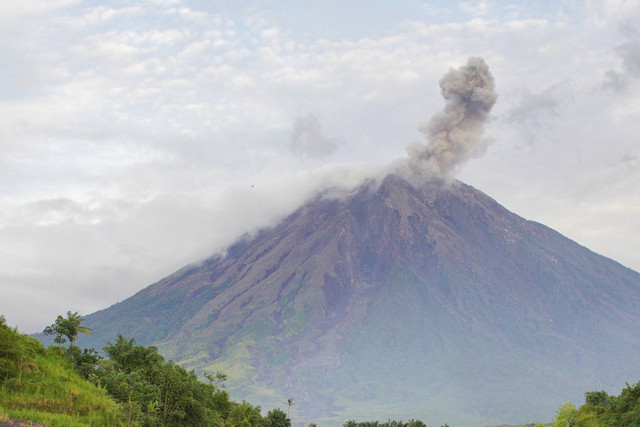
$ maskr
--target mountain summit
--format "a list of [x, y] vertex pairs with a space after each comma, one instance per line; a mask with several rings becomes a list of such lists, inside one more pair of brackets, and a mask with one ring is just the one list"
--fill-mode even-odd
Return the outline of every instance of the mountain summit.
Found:
[[415, 186], [396, 175], [389, 175], [380, 183], [367, 183], [350, 195], [318, 197], [272, 228], [237, 242], [225, 254], [185, 268], [109, 308], [87, 316], [86, 323], [96, 332], [79, 343], [99, 347], [119, 333], [146, 345], [155, 344], [164, 355], [200, 372], [221, 370], [228, 374], [232, 397], [262, 403], [264, 407], [281, 406], [289, 397], [295, 400], [293, 419], [340, 424], [348, 419], [419, 418], [430, 424], [480, 425], [551, 420], [558, 405], [567, 399], [580, 403], [585, 390], [608, 388], [615, 392], [627, 381], [635, 381], [640, 375], [640, 275], [573, 242], [545, 226], [518, 217], [481, 192], [460, 182], [447, 183], [434, 180]]

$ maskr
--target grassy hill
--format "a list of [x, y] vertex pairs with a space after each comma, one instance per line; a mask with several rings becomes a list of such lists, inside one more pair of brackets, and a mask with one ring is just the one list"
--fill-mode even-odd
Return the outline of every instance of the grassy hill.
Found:
[[121, 421], [121, 411], [119, 405], [106, 394], [105, 390], [81, 378], [73, 368], [62, 348], [52, 346], [47, 349], [37, 340], [22, 334], [6, 325], [4, 317], [0, 316], [0, 420], [15, 419], [27, 420], [54, 426], [83, 426], [87, 425], [112, 426], [124, 425]]

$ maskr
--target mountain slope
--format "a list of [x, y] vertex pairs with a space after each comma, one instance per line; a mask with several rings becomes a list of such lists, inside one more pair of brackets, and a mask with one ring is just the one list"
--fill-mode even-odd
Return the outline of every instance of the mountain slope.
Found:
[[214, 257], [199, 265], [187, 267], [118, 304], [87, 317], [87, 324], [97, 332], [87, 344], [99, 345], [119, 332], [144, 344], [156, 344], [165, 355], [200, 370], [223, 369], [242, 396], [273, 407], [288, 397], [295, 398], [298, 417], [312, 419], [323, 417], [421, 418], [430, 423], [451, 421], [468, 425], [528, 421], [552, 415], [558, 401], [580, 397], [584, 389], [612, 385], [640, 375], [636, 362], [640, 351], [640, 275], [579, 245], [545, 226], [519, 218], [479, 191], [459, 182], [450, 185], [435, 181], [413, 186], [398, 176], [389, 175], [378, 187], [371, 183], [342, 198], [319, 197], [284, 220], [280, 225], [234, 245], [224, 257]]

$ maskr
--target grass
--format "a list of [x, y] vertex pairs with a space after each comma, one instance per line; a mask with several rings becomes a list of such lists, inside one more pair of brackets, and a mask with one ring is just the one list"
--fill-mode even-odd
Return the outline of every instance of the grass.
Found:
[[74, 370], [60, 348], [53, 346], [46, 349], [35, 339], [10, 331], [16, 334], [15, 343], [25, 350], [19, 366], [19, 375], [0, 379], [0, 419], [18, 419], [41, 423], [51, 426], [122, 426], [120, 406], [107, 396], [104, 390], [81, 378]]

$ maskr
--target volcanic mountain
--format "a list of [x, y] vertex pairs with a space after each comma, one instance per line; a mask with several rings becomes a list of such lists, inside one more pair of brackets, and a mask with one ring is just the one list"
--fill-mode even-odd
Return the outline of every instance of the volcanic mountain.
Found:
[[246, 399], [267, 408], [283, 406], [288, 398], [294, 399], [292, 419], [340, 425], [348, 419], [419, 418], [429, 424], [483, 425], [551, 420], [556, 408], [566, 399], [580, 405], [584, 391], [606, 388], [617, 393], [624, 382], [640, 380], [640, 275], [573, 242], [545, 226], [518, 217], [481, 192], [463, 183], [433, 180], [413, 185], [398, 175], [389, 175], [380, 183], [369, 182], [350, 194], [318, 196], [274, 227], [238, 241], [226, 253], [182, 269], [114, 306], [87, 316], [86, 323], [96, 331], [92, 337], [82, 339], [80, 345], [100, 347], [120, 333], [146, 345], [157, 345], [161, 353], [200, 373], [221, 370], [229, 376], [228, 386], [233, 399]]

